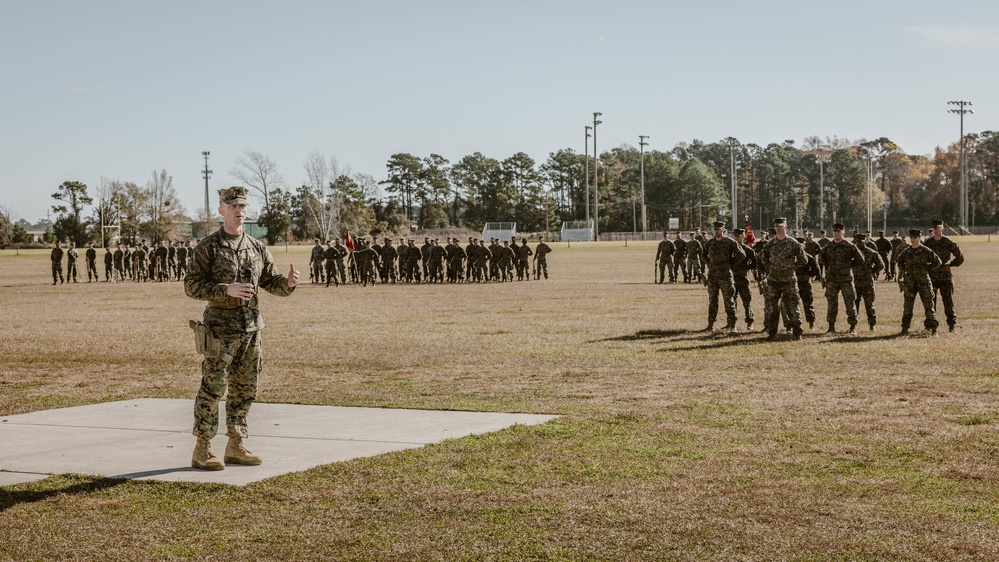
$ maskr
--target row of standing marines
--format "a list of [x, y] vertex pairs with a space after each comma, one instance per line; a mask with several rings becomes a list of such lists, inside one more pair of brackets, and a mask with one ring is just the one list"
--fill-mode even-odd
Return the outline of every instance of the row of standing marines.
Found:
[[447, 244], [442, 246], [439, 240], [426, 237], [423, 246], [416, 246], [415, 240], [400, 238], [397, 247], [390, 238], [385, 238], [381, 244], [363, 239], [359, 241], [361, 249], [354, 251], [338, 239], [329, 240], [325, 248], [317, 238], [310, 257], [310, 281], [315, 284], [335, 285], [346, 284], [347, 280], [364, 285], [377, 283], [420, 283], [424, 281], [431, 283], [454, 283], [499, 281], [530, 280], [532, 274], [535, 279], [548, 278], [547, 256], [553, 250], [542, 238], [532, 251], [524, 237], [518, 246], [515, 240], [501, 242], [494, 237], [487, 246], [482, 239], [469, 238], [467, 246], [462, 247], [458, 238], [447, 238]]
[[800, 315], [802, 304], [809, 329], [814, 327], [815, 318], [811, 280], [817, 280], [824, 286], [827, 303], [828, 333], [835, 333], [839, 301], [842, 297], [851, 335], [855, 336], [860, 302], [864, 303], [869, 329], [874, 330], [877, 323], [875, 301], [875, 282], [883, 271], [887, 280], [896, 280], [904, 297], [901, 334], [908, 334], [916, 295], [921, 299], [925, 315], [924, 326], [934, 336], [939, 325], [936, 319], [936, 294], [941, 296], [949, 330], [954, 332], [957, 320], [953, 302], [954, 285], [951, 269], [962, 265], [964, 258], [958, 245], [943, 234], [943, 221], [932, 220], [932, 234], [924, 243], [920, 229], [910, 230], [908, 243], [895, 232], [889, 241], [880, 231], [878, 240], [869, 243], [867, 234], [854, 232], [854, 242], [844, 239], [845, 225], [833, 224], [833, 239], [826, 238], [824, 230], [817, 241], [806, 231], [802, 237], [788, 236], [786, 218], [776, 218], [770, 232], [751, 245], [742, 229], [734, 229], [731, 237], [726, 236], [724, 223], [715, 221], [713, 238], [693, 231], [687, 241], [679, 234], [674, 241], [666, 232], [656, 254], [657, 283], [676, 283], [682, 273], [685, 283], [698, 279], [707, 286], [709, 295], [707, 331], [712, 331], [718, 314], [718, 294], [722, 294], [727, 320], [725, 331], [735, 331], [737, 298], [744, 303], [746, 330], [751, 330], [755, 319], [751, 306], [750, 271], [765, 300], [764, 329], [771, 340], [776, 339], [781, 316], [786, 330], [792, 332], [794, 339], [800, 339], [803, 331]]
[[[139, 243], [131, 245], [117, 244], [113, 253], [109, 246], [104, 248], [105, 252], [103, 257], [104, 273], [104, 281], [112, 283], [128, 280], [135, 281], [159, 281], [182, 280], [189, 267], [189, 260], [193, 250], [190, 241], [161, 241], [150, 247], [144, 238]], [[61, 243], [57, 243], [50, 255], [52, 269], [53, 285], [69, 282], [76, 283], [83, 277], [78, 270], [79, 253], [73, 243], [68, 243], [68, 248], [64, 251]], [[101, 282], [97, 264], [97, 250], [91, 242], [84, 253], [88, 282]], [[62, 262], [64, 254], [66, 258], [66, 271], [64, 276]]]

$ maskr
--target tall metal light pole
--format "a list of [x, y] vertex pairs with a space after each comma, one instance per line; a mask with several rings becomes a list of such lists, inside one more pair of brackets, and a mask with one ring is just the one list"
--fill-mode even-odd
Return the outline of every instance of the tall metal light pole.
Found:
[[203, 172], [203, 177], [205, 181], [205, 210], [206, 216], [210, 216], [209, 197], [209, 179], [213, 172], [213, 171], [209, 169], [208, 164], [210, 153], [209, 151], [201, 151], [204, 158], [205, 164]]
[[641, 196], [641, 212], [643, 228], [643, 234], [647, 233], [647, 224], [646, 205], [644, 179], [644, 147], [648, 145], [644, 140], [650, 137], [646, 135], [639, 135], [640, 143], [639, 141], [641, 158], [640, 161], [640, 174]]
[[818, 157], [818, 161], [820, 169], [820, 231], [825, 230], [824, 223], [824, 203], [825, 197], [824, 178], [823, 171], [824, 157], [820, 154]]
[[731, 190], [732, 226], [733, 229], [738, 227], [737, 219], [738, 215], [736, 169], [736, 158], [734, 152], [735, 144], [734, 140], [729, 144], [730, 152], [730, 168]]
[[599, 199], [598, 182], [599, 154], [597, 148], [597, 126], [603, 122], [597, 119], [603, 114], [599, 112], [593, 112], [593, 139], [595, 163], [594, 170], [594, 231], [595, 241], [599, 241]]
[[586, 124], [585, 129], [584, 154], [584, 164], [585, 168], [584, 173], [585, 195], [585, 218], [587, 223], [587, 227], [589, 227], [591, 218], [590, 213], [590, 198], [588, 176], [588, 152], [590, 133], [592, 126]]
[[970, 101], [961, 100], [957, 101], [949, 101], [948, 104], [957, 106], [959, 109], [951, 109], [947, 112], [959, 114], [960, 118], [960, 200], [959, 210], [961, 226], [967, 229], [968, 221], [968, 203], [969, 199], [966, 181], [965, 137], [963, 131], [963, 119], [965, 114], [972, 114], [973, 111], [964, 107], [973, 105]]

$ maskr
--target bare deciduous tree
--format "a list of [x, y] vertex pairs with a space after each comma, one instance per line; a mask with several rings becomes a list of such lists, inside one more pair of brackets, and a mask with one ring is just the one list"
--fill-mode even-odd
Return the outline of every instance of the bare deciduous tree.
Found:
[[344, 194], [338, 178], [350, 176], [350, 165], [342, 165], [334, 155], [327, 159], [317, 151], [311, 151], [303, 162], [306, 177], [304, 185], [309, 196], [302, 198], [302, 203], [319, 227], [322, 239], [327, 241], [334, 232], [339, 233], [344, 199]]
[[276, 188], [283, 187], [284, 180], [279, 171], [277, 164], [266, 155], [251, 149], [246, 149], [237, 159], [230, 171], [231, 176], [241, 181], [248, 187], [256, 191], [263, 200], [263, 209], [268, 209], [270, 202], [270, 192]]

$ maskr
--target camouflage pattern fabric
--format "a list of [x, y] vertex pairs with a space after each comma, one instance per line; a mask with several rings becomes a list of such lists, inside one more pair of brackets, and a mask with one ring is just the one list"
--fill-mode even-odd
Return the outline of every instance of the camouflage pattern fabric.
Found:
[[50, 257], [52, 266], [53, 284], [64, 282], [63, 273], [62, 262], [61, 262], [64, 251], [61, 248], [57, 247], [51, 251]]
[[832, 242], [823, 247], [819, 255], [819, 261], [823, 266], [826, 272], [827, 321], [831, 325], [835, 324], [838, 314], [839, 295], [842, 294], [847, 319], [850, 326], [855, 326], [857, 322], [856, 303], [856, 296], [853, 273], [854, 267], [863, 267], [865, 262], [863, 255], [855, 245], [845, 239], [838, 242]]
[[935, 308], [933, 300], [933, 287], [929, 272], [939, 267], [942, 263], [938, 255], [932, 250], [922, 245], [916, 248], [908, 246], [899, 252], [896, 260], [899, 273], [902, 277], [904, 300], [902, 322], [901, 327], [906, 330], [910, 327], [912, 318], [915, 298], [918, 294], [922, 302], [925, 314], [924, 327], [935, 331], [939, 324], [935, 315]]
[[932, 250], [940, 258], [942, 265], [929, 273], [934, 292], [934, 308], [936, 304], [936, 297], [939, 292], [945, 311], [946, 321], [949, 326], [955, 326], [957, 321], [953, 298], [954, 291], [953, 278], [951, 268], [960, 266], [964, 260], [963, 255], [957, 244], [947, 237], [943, 235], [940, 240], [930, 237], [921, 244]]
[[256, 293], [249, 301], [231, 298], [226, 293], [227, 285], [235, 282], [252, 283], [256, 292], [260, 288], [278, 296], [288, 296], [294, 291], [284, 276], [276, 272], [273, 257], [264, 245], [248, 235], [230, 236], [221, 229], [206, 238], [194, 249], [190, 270], [184, 281], [185, 293], [192, 298], [209, 302], [203, 316], [204, 324], [221, 343], [233, 360], [205, 358], [202, 363], [202, 383], [195, 402], [194, 436], [211, 439], [216, 434], [218, 423], [218, 402], [228, 388], [228, 397], [226, 401], [227, 436], [247, 437], [246, 415], [255, 397], [257, 381], [262, 363], [259, 331], [264, 327], [264, 321], [258, 310]]
[[758, 254], [761, 269], [765, 274], [766, 286], [764, 292], [765, 309], [764, 316], [765, 329], [770, 336], [775, 335], [779, 327], [781, 306], [785, 310], [786, 320], [797, 335], [801, 333], [800, 306], [797, 280], [795, 274], [796, 268], [807, 263], [806, 255], [800, 243], [789, 237], [782, 238], [774, 237], [766, 242]]

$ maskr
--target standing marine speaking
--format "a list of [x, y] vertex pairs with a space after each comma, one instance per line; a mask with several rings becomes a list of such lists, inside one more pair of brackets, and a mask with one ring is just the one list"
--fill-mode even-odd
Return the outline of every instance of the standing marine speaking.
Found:
[[201, 324], [192, 321], [199, 351], [206, 355], [202, 363], [202, 382], [195, 402], [193, 435], [198, 439], [192, 458], [192, 467], [207, 470], [222, 470], [226, 465], [212, 452], [210, 442], [218, 430], [218, 402], [228, 389], [226, 401], [227, 444], [223, 461], [230, 464], [259, 465], [263, 459], [244, 448], [242, 440], [248, 436], [247, 414], [256, 396], [257, 382], [262, 363], [260, 330], [265, 326], [258, 308], [257, 288], [261, 288], [277, 296], [290, 296], [298, 282], [299, 274], [292, 263], [287, 277], [276, 272], [272, 255], [262, 243], [244, 232], [243, 227], [247, 212], [247, 189], [241, 185], [219, 190], [220, 200], [219, 212], [224, 220], [222, 228], [202, 240], [194, 250], [190, 268], [185, 280], [185, 292], [191, 298], [208, 301]]

